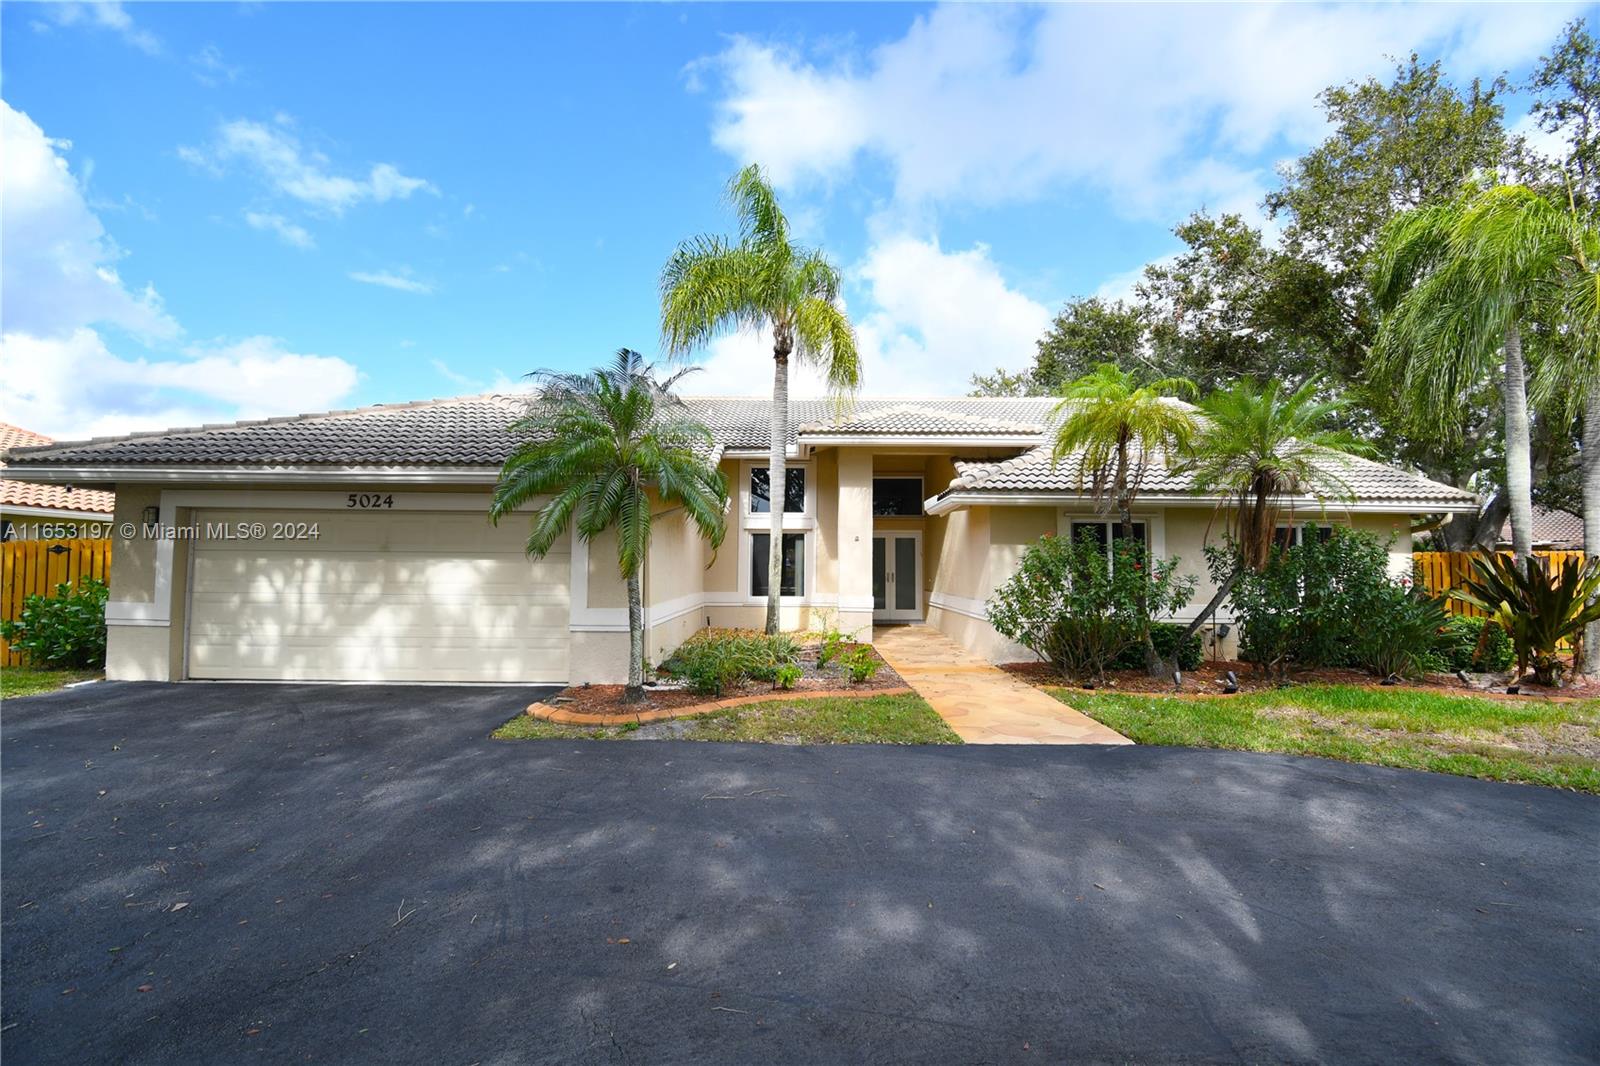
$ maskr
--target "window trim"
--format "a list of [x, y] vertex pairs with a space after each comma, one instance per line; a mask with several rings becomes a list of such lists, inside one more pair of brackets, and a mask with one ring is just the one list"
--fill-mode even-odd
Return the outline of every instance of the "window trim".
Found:
[[1273, 534], [1275, 546], [1277, 533], [1281, 530], [1289, 530], [1292, 536], [1290, 546], [1298, 546], [1303, 544], [1304, 531], [1306, 526], [1315, 526], [1320, 529], [1327, 529], [1331, 531], [1336, 528], [1349, 528], [1351, 523], [1330, 518], [1320, 518], [1301, 522], [1275, 523]]
[[[805, 599], [812, 581], [813, 545], [814, 541], [809, 530], [782, 530], [779, 535], [786, 538], [793, 537], [801, 538], [799, 547], [800, 587], [796, 594], [780, 593], [780, 602], [793, 602]], [[757, 560], [753, 543], [755, 536], [772, 536], [771, 531], [766, 529], [748, 529], [743, 533], [748, 547], [744, 576], [744, 581], [751, 599], [761, 603], [766, 602], [766, 594], [756, 594], [754, 590], [757, 563], [765, 566], [765, 560]]]
[[[798, 595], [779, 594], [780, 604], [807, 604], [815, 587], [817, 539], [814, 528], [784, 528], [780, 534], [787, 536], [797, 535], [802, 537], [803, 566], [802, 587]], [[771, 535], [771, 529], [762, 525], [742, 529], [739, 547], [739, 559], [740, 571], [738, 593], [745, 604], [766, 604], [768, 596], [758, 595], [753, 592], [753, 572], [754, 555], [753, 538], [757, 535]]]
[[[1153, 558], [1166, 558], [1165, 521], [1163, 512], [1133, 512], [1130, 516], [1135, 523], [1144, 523], [1146, 531], [1146, 547]], [[1080, 522], [1103, 522], [1110, 526], [1120, 525], [1120, 519], [1117, 515], [1104, 516], [1099, 513], [1069, 510], [1057, 510], [1057, 535], [1070, 538], [1073, 524]], [[1112, 531], [1107, 529], [1107, 544], [1111, 543]]]
[[916, 481], [919, 486], [917, 496], [917, 510], [915, 514], [892, 515], [878, 515], [874, 508], [873, 519], [905, 520], [910, 519], [919, 520], [927, 518], [923, 505], [926, 499], [926, 483], [923, 475], [914, 473], [902, 474], [885, 473], [872, 475], [873, 488], [880, 481]]
[[753, 547], [751, 534], [774, 532], [773, 514], [779, 514], [778, 531], [784, 534], [804, 534], [804, 586], [798, 596], [779, 595], [780, 603], [786, 605], [808, 605], [817, 580], [817, 466], [812, 460], [789, 460], [785, 469], [804, 469], [806, 473], [805, 509], [802, 513], [776, 512], [753, 513], [749, 510], [751, 470], [770, 466], [766, 458], [741, 461], [738, 496], [739, 522], [738, 560], [739, 569], [735, 593], [741, 603], [748, 605], [766, 604], [768, 597], [753, 595], [751, 576]]
[[741, 527], [748, 529], [771, 529], [773, 513], [781, 513], [781, 527], [786, 531], [808, 530], [815, 527], [817, 510], [816, 497], [817, 491], [815, 465], [809, 461], [793, 461], [786, 463], [786, 469], [800, 469], [805, 471], [805, 494], [804, 511], [797, 513], [772, 511], [756, 513], [750, 510], [752, 495], [750, 484], [753, 469], [770, 467], [767, 461], [746, 461], [741, 464], [741, 475], [738, 499]]

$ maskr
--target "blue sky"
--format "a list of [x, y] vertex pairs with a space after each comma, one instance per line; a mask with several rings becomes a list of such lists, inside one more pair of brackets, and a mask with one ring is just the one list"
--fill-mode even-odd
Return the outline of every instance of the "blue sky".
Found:
[[[619, 345], [655, 350], [655, 278], [679, 238], [730, 227], [718, 194], [730, 172], [751, 159], [770, 168], [803, 238], [823, 246], [847, 274], [846, 302], [866, 353], [867, 392], [886, 396], [960, 391], [973, 370], [1024, 366], [1049, 316], [1071, 295], [1121, 292], [1144, 263], [1174, 251], [1170, 227], [1199, 207], [1256, 214], [1274, 168], [1322, 135], [1313, 96], [1325, 85], [1383, 71], [1409, 50], [1443, 58], [1454, 77], [1523, 75], [1579, 6], [933, 7], [918, 5], [5, 4], [0, 10], [5, 162], [0, 418], [63, 437], [448, 395], [502, 387], [536, 366], [593, 366]], [[765, 393], [771, 367], [759, 338], [730, 337], [709, 349], [696, 391]]]

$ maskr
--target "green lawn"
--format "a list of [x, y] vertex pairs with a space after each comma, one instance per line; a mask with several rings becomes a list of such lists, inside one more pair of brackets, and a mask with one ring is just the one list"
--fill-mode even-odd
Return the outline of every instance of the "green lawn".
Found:
[[6, 667], [0, 670], [0, 699], [12, 698], [39, 694], [54, 691], [69, 683], [95, 678], [101, 675], [100, 670], [53, 670], [16, 667]]
[[1341, 685], [1312, 685], [1224, 698], [1192, 698], [1107, 694], [1051, 689], [1051, 694], [1142, 744], [1189, 746], [1307, 755], [1600, 793], [1600, 699], [1565, 704], [1539, 700], [1501, 701], [1402, 689], [1388, 691]]
[[[955, 744], [962, 743], [939, 715], [920, 698], [911, 694], [856, 698], [829, 698], [752, 704], [679, 720], [680, 739], [707, 741], [738, 741], [797, 744]], [[496, 739], [631, 739], [657, 731], [648, 726], [588, 727], [555, 724], [520, 714], [492, 733]]]

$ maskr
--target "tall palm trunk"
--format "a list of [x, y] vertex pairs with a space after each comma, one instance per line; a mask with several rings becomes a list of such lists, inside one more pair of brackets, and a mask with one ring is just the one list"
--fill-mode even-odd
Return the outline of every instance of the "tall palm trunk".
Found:
[[[1581, 453], [1581, 465], [1583, 480], [1584, 549], [1590, 556], [1600, 551], [1600, 379], [1587, 389]], [[1587, 674], [1600, 674], [1600, 621], [1587, 625], [1583, 642], [1584, 654], [1581, 670]]]
[[1532, 458], [1526, 390], [1526, 374], [1519, 326], [1514, 322], [1506, 328], [1504, 343], [1504, 369], [1503, 396], [1507, 494], [1509, 498], [1513, 549], [1517, 563], [1523, 567], [1532, 555]]
[[644, 633], [640, 568], [636, 567], [628, 576], [626, 582], [630, 639], [628, 675], [625, 696], [630, 700], [642, 699], [643, 695], [643, 666], [645, 637]]
[[768, 635], [779, 633], [783, 545], [783, 519], [787, 496], [786, 455], [789, 414], [788, 387], [788, 361], [792, 346], [782, 329], [775, 330], [773, 398], [769, 460], [769, 509], [771, 524], [769, 537], [768, 588], [765, 625], [765, 631]]

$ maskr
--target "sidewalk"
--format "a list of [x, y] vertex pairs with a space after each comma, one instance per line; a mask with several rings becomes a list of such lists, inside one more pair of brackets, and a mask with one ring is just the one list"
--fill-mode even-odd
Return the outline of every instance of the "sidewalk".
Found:
[[966, 743], [1018, 744], [1132, 744], [1127, 738], [1030, 685], [1016, 679], [962, 647], [931, 626], [917, 625], [875, 627], [872, 641], [876, 650], [948, 723]]

